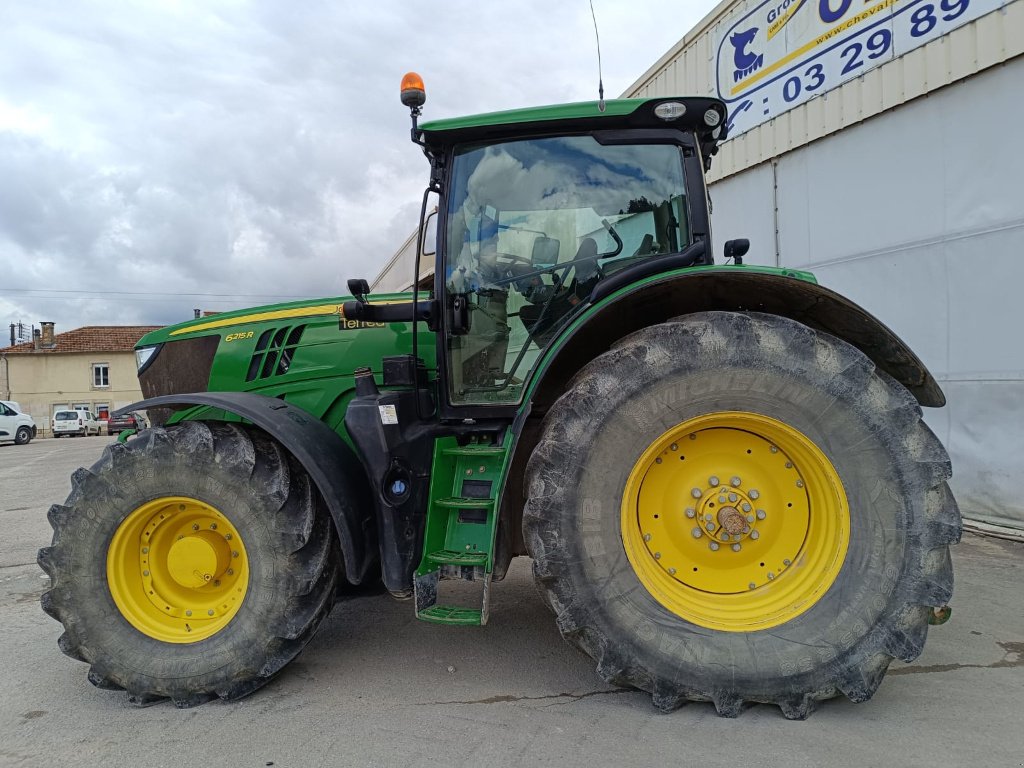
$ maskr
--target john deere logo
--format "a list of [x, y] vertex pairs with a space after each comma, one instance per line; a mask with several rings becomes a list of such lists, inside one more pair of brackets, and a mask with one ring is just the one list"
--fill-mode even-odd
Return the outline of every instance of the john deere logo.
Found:
[[758, 31], [756, 27], [743, 32], [737, 32], [728, 39], [734, 48], [734, 83], [754, 72], [763, 65], [764, 55], [746, 51], [747, 46], [752, 43]]

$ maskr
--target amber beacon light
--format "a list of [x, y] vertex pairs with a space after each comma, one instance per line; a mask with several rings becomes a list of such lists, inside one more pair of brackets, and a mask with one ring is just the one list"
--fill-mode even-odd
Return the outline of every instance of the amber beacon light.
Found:
[[412, 72], [404, 74], [401, 84], [401, 100], [404, 105], [413, 108], [419, 108], [426, 102], [425, 89], [423, 81], [419, 74]]

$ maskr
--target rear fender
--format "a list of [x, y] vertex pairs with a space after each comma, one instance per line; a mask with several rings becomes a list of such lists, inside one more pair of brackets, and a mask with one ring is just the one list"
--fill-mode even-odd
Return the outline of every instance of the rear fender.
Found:
[[338, 434], [310, 414], [280, 399], [249, 392], [207, 392], [160, 396], [148, 399], [117, 409], [116, 414], [156, 407], [170, 407], [175, 409], [199, 405], [220, 409], [246, 419], [265, 431], [290, 452], [309, 474], [324, 500], [334, 521], [345, 563], [346, 578], [353, 584], [360, 584], [375, 561], [377, 548], [372, 515], [374, 509], [365, 474], [355, 453]]
[[573, 323], [545, 356], [530, 399], [536, 404], [558, 396], [569, 378], [592, 358], [608, 349], [615, 341], [641, 328], [689, 313], [709, 311], [755, 311], [788, 317], [850, 343], [910, 391], [922, 406], [942, 407], [946, 399], [934, 378], [913, 351], [891, 330], [864, 309], [836, 292], [812, 282], [787, 275], [785, 270], [750, 267], [719, 266], [681, 271], [604, 296]]

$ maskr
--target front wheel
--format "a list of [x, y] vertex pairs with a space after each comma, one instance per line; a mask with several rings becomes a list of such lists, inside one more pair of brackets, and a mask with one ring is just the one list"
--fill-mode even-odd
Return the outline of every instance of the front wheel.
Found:
[[79, 469], [72, 477], [72, 492], [64, 505], [53, 505], [48, 516], [54, 531], [52, 546], [40, 550], [38, 561], [53, 583], [42, 599], [43, 609], [65, 626], [58, 646], [69, 656], [90, 663], [89, 680], [100, 688], [125, 689], [134, 703], [145, 704], [169, 697], [177, 706], [193, 706], [215, 697], [238, 699], [265, 684], [304, 647], [332, 605], [339, 572], [339, 554], [329, 516], [308, 475], [280, 445], [256, 428], [216, 422], [188, 422], [143, 432], [127, 443], [111, 443], [91, 470]]
[[16, 445], [23, 445], [28, 443], [31, 441], [32, 437], [31, 429], [26, 426], [21, 426], [16, 431], [14, 441]]
[[539, 583], [556, 613], [562, 633], [597, 660], [599, 673], [610, 682], [649, 690], [659, 708], [672, 709], [689, 700], [713, 701], [720, 715], [736, 716], [748, 702], [777, 703], [788, 718], [805, 718], [821, 700], [843, 693], [856, 702], [871, 698], [893, 657], [909, 662], [920, 654], [925, 641], [930, 606], [944, 605], [953, 590], [948, 544], [959, 539], [960, 516], [946, 483], [951, 471], [946, 452], [920, 419], [920, 409], [908, 392], [851, 345], [790, 320], [770, 315], [710, 312], [643, 329], [588, 365], [548, 414], [543, 434], [528, 467], [524, 531]]

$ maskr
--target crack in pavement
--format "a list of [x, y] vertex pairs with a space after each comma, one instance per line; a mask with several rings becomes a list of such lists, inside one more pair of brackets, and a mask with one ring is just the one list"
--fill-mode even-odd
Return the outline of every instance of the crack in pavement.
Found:
[[975, 669], [1016, 668], [1024, 667], [1024, 642], [998, 642], [1005, 652], [1003, 658], [990, 664], [963, 664], [957, 663], [910, 667], [901, 668], [889, 671], [889, 675], [920, 674], [938, 672], [943, 672], [974, 668]]
[[629, 693], [640, 693], [636, 689], [617, 689], [593, 691], [580, 694], [566, 692], [562, 693], [537, 696], [524, 696], [498, 695], [478, 700], [433, 701], [419, 703], [420, 706], [429, 705], [441, 705], [462, 704], [466, 705], [479, 704], [485, 704], [512, 703], [524, 701], [532, 701], [554, 699], [570, 699], [569, 703], [594, 696], [603, 695]]

